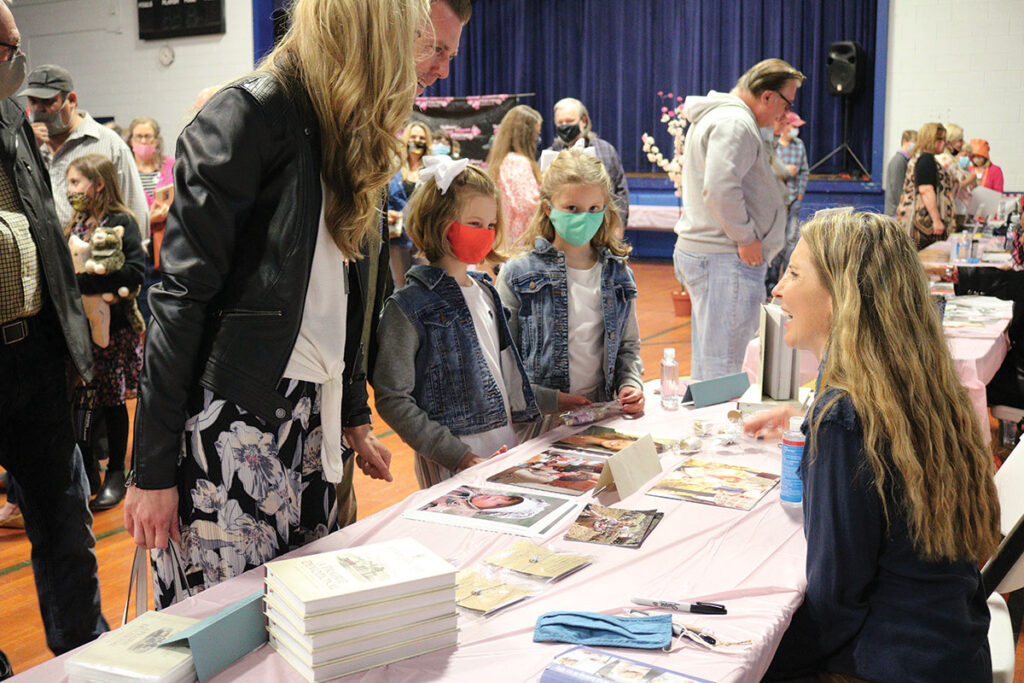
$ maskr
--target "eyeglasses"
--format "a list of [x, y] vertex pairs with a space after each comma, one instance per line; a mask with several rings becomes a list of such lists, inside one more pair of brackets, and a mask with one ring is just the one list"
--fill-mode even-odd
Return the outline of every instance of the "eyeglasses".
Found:
[[139, 142], [146, 143], [155, 141], [155, 136], [148, 134], [132, 134], [131, 138]]
[[0, 42], [0, 63], [5, 63], [12, 60], [15, 56], [21, 52], [21, 46], [20, 42], [17, 44], [12, 44], [4, 42]]
[[775, 93], [786, 103], [785, 112], [790, 112], [794, 103], [794, 102], [790, 100], [784, 95], [780, 91], [776, 90]]

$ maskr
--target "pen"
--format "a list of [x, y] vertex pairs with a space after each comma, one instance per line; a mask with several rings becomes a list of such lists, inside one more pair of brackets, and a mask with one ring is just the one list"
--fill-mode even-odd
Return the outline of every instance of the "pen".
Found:
[[631, 601], [636, 604], [646, 606], [662, 608], [699, 614], [708, 614], [723, 615], [728, 613], [724, 605], [717, 603], [704, 602], [684, 603], [633, 597]]

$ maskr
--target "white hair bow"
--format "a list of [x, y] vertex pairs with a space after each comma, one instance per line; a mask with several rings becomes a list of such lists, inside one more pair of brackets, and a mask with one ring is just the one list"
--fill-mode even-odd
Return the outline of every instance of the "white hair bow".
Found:
[[468, 167], [468, 157], [456, 161], [445, 155], [435, 155], [433, 156], [424, 156], [423, 161], [424, 167], [420, 172], [420, 178], [423, 182], [433, 177], [441, 193], [445, 195], [452, 181]]

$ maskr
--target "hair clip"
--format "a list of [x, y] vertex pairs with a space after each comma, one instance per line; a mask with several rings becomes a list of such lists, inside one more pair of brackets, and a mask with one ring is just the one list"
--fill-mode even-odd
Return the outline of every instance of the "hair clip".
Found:
[[454, 179], [468, 167], [468, 157], [456, 161], [447, 156], [426, 156], [422, 159], [424, 167], [420, 172], [420, 179], [424, 181], [433, 178], [442, 195], [446, 193]]

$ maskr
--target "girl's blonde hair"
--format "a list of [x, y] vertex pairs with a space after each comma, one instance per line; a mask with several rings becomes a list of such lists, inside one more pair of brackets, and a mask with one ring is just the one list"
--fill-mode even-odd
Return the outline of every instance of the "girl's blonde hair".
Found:
[[527, 158], [530, 162], [535, 179], [540, 183], [541, 173], [535, 158], [537, 143], [537, 132], [543, 120], [539, 112], [526, 105], [518, 105], [508, 111], [500, 123], [491, 149], [487, 157], [487, 173], [497, 183], [499, 179], [500, 166], [509, 153], [515, 152]]
[[[74, 169], [87, 179], [96, 187], [98, 183], [102, 182], [102, 188], [97, 188], [94, 201], [102, 216], [114, 212], [127, 214], [137, 220], [136, 216], [124, 203], [115, 166], [109, 158], [100, 154], [90, 154], [78, 158], [69, 163], [68, 169]], [[86, 212], [73, 211], [72, 215], [64, 231], [65, 238], [69, 237], [74, 227], [89, 216]]]
[[466, 201], [473, 195], [480, 195], [491, 198], [497, 203], [497, 213], [494, 246], [484, 260], [490, 263], [502, 263], [508, 258], [499, 248], [505, 238], [505, 224], [502, 216], [500, 196], [496, 185], [484, 172], [470, 165], [464, 171], [454, 178], [446, 193], [441, 194], [433, 177], [420, 183], [407, 204], [405, 223], [406, 230], [421, 255], [433, 264], [445, 256], [452, 256], [453, 252], [447, 237], [448, 230]]
[[[920, 556], [931, 561], [977, 560], [989, 557], [999, 542], [999, 504], [993, 480], [994, 468], [965, 389], [958, 379], [917, 252], [904, 230], [890, 217], [844, 209], [820, 211], [800, 229], [822, 283], [832, 299], [833, 310], [821, 384], [848, 393], [862, 426], [864, 451], [888, 523], [887, 493], [897, 492], [893, 501], [905, 515], [912, 540]], [[829, 404], [815, 407], [811, 429], [812, 439]]]
[[361, 246], [379, 237], [383, 192], [397, 168], [402, 146], [396, 135], [410, 112], [416, 92], [415, 55], [414, 42], [418, 33], [429, 25], [429, 0], [297, 0], [291, 8], [291, 26], [277, 47], [260, 62], [258, 69], [271, 73], [286, 88], [293, 90], [293, 99], [303, 100], [299, 87], [308, 95], [319, 124], [321, 171], [325, 187], [325, 223], [339, 249], [349, 258], [359, 258]]
[[538, 206], [526, 229], [521, 243], [524, 250], [532, 249], [536, 237], [542, 237], [549, 242], [554, 242], [556, 233], [549, 216], [545, 211], [545, 206], [551, 204], [555, 195], [568, 184], [585, 184], [598, 185], [602, 190], [606, 208], [603, 222], [589, 244], [598, 250], [607, 247], [613, 255], [621, 257], [627, 256], [632, 248], [615, 236], [615, 231], [622, 223], [613, 198], [611, 181], [603, 163], [597, 158], [577, 149], [570, 148], [561, 151], [543, 175]]
[[918, 133], [918, 139], [915, 148], [915, 154], [927, 153], [938, 154], [937, 150], [940, 133], [942, 134], [942, 139], [945, 140], [945, 136], [946, 130], [942, 123], [935, 122], [931, 122], [923, 124]]
[[432, 154], [431, 148], [433, 139], [433, 134], [427, 125], [419, 121], [409, 121], [403, 130], [401, 138], [402, 142], [402, 152], [401, 157], [402, 161], [401, 172], [403, 180], [407, 179], [410, 170], [409, 163], [409, 153], [408, 148], [412, 133], [412, 128], [419, 128], [424, 132], [426, 139], [426, 146], [421, 159]]

